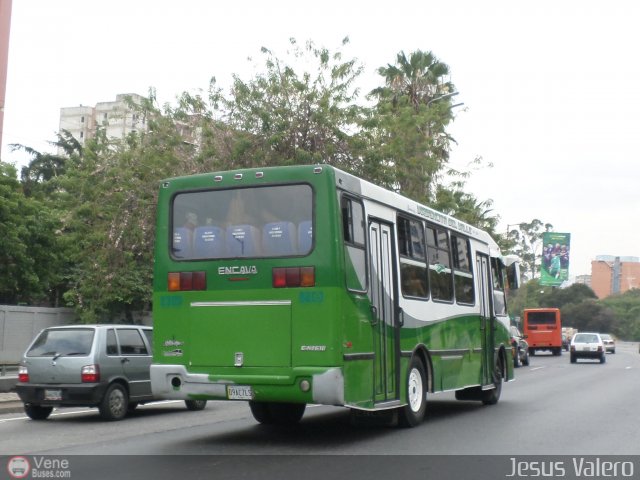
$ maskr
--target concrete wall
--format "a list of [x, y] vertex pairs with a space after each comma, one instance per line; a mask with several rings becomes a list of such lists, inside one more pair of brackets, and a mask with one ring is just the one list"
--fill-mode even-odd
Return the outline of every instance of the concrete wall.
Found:
[[38, 332], [47, 327], [74, 323], [76, 316], [72, 309], [64, 308], [44, 308], [0, 305], [0, 364], [17, 364], [28, 346]]

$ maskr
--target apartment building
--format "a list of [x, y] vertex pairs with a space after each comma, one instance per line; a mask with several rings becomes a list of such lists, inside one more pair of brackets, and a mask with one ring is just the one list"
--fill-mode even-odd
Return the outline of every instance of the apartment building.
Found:
[[592, 271], [591, 278], [591, 287], [599, 299], [605, 298], [611, 295], [620, 294], [635, 288], [640, 288], [640, 257], [601, 255], [591, 262]]
[[[105, 128], [107, 138], [122, 138], [132, 132], [147, 130], [146, 119], [132, 109], [129, 102], [140, 104], [145, 98], [137, 94], [117, 94], [115, 101], [98, 102], [94, 107], [89, 106], [65, 107], [60, 109], [60, 116], [59, 131], [67, 130], [83, 146], [86, 140], [95, 136], [98, 127]], [[59, 150], [59, 154], [64, 153]]]

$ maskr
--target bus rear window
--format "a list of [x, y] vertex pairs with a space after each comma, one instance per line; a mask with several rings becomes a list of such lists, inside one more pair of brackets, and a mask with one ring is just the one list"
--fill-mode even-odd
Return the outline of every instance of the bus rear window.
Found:
[[556, 312], [527, 312], [527, 320], [529, 325], [556, 325]]
[[314, 245], [314, 235], [312, 219], [313, 209], [312, 187], [303, 184], [178, 193], [174, 198], [172, 210], [172, 226], [171, 253], [174, 258], [187, 260], [196, 259], [214, 259], [252, 257], [277, 257], [307, 255]]

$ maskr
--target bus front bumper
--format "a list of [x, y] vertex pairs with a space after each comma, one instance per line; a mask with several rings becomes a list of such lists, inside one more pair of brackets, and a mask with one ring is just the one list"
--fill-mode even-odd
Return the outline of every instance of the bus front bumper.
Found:
[[190, 373], [184, 365], [152, 364], [150, 369], [151, 385], [154, 397], [166, 399], [182, 399], [245, 400], [311, 403], [344, 406], [344, 380], [342, 369], [337, 367], [323, 368], [296, 368], [292, 376], [274, 375], [246, 375], [220, 376], [214, 380], [211, 375], [203, 373]]

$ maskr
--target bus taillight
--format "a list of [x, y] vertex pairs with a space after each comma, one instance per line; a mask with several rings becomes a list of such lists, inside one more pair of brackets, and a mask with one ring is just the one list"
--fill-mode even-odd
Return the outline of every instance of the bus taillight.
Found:
[[315, 286], [315, 267], [281, 267], [272, 269], [272, 284], [274, 288], [299, 287], [311, 287]]
[[168, 272], [168, 291], [181, 291], [204, 290], [206, 289], [206, 273], [203, 271], [196, 272]]

